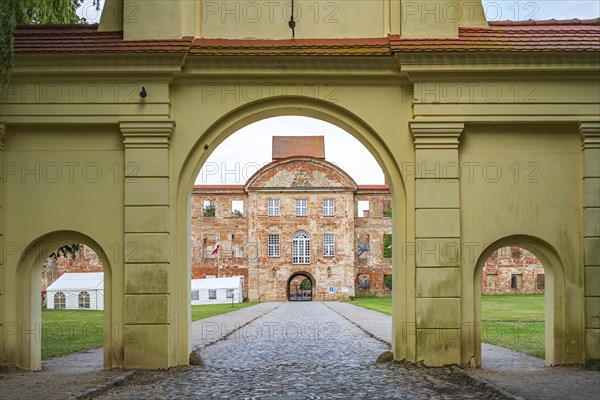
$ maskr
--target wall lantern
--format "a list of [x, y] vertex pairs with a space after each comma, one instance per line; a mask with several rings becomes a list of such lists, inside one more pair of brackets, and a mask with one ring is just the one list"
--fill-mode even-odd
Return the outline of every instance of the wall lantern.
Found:
[[330, 266], [329, 266], [326, 271], [327, 271], [327, 276], [330, 277], [331, 275], [332, 270]]
[[274, 266], [271, 271], [272, 272], [272, 276], [275, 277], [276, 277], [277, 270], [276, 270]]

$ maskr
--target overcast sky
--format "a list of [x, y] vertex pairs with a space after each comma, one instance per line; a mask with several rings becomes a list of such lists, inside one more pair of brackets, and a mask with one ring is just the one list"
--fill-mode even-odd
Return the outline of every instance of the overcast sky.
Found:
[[[273, 135], [325, 135], [325, 151], [327, 160], [334, 163], [351, 175], [360, 184], [379, 184], [384, 183], [383, 173], [370, 153], [352, 136], [333, 125], [322, 121], [303, 117], [278, 117], [260, 121], [245, 127], [228, 138], [213, 152], [198, 177], [196, 184], [242, 184], [260, 167], [271, 161], [271, 144]], [[600, 0], [554, 0], [532, 1], [504, 0], [496, 1], [483, 0], [488, 21], [502, 20], [551, 19], [570, 19], [574, 18], [585, 19], [598, 18], [600, 14]], [[78, 13], [91, 23], [98, 22], [100, 12], [96, 11], [92, 0], [86, 0]]]

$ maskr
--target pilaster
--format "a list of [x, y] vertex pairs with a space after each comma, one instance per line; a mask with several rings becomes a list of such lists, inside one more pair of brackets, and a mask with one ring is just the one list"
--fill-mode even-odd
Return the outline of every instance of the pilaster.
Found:
[[464, 123], [445, 121], [412, 121], [410, 125], [415, 145], [415, 217], [416, 313], [417, 360], [422, 360], [428, 365], [439, 365], [460, 363], [461, 359], [461, 311], [460, 307], [461, 283], [460, 256], [460, 216], [459, 183], [460, 173], [458, 152], [459, 138], [464, 128]]
[[169, 239], [169, 142], [174, 129], [174, 123], [170, 121], [144, 121], [142, 122], [121, 122], [120, 127], [124, 138], [125, 152], [125, 195], [124, 204], [125, 230], [124, 239], [125, 297], [124, 302], [126, 331], [130, 334], [125, 338], [124, 361], [126, 368], [137, 368], [154, 369], [170, 367], [169, 360], [169, 279], [170, 272]]
[[600, 121], [596, 120], [580, 121], [580, 133], [582, 137], [583, 167], [583, 230], [585, 289], [585, 303], [586, 355], [586, 359], [600, 359]]

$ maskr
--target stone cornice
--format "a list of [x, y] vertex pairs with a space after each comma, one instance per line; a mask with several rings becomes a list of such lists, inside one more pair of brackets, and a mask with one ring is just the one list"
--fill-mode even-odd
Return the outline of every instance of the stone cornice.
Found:
[[175, 121], [121, 121], [120, 128], [124, 138], [125, 149], [138, 148], [169, 148], [170, 143], [170, 139], [175, 127]]
[[596, 119], [597, 120], [583, 120], [579, 122], [580, 133], [582, 137], [582, 147], [584, 150], [589, 149], [600, 149], [600, 120]]
[[464, 122], [448, 121], [434, 121], [412, 120], [409, 124], [415, 143], [415, 149], [458, 149], [459, 143], [459, 138], [464, 129]]

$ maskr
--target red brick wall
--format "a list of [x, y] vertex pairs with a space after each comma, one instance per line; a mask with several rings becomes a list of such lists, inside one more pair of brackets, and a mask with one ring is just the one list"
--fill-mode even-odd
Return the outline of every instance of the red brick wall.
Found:
[[[535, 256], [526, 250], [516, 247], [506, 247], [498, 250], [492, 254], [483, 267], [481, 284], [482, 294], [525, 294], [544, 293], [545, 277], [543, 266]], [[511, 283], [514, 278], [516, 287], [512, 287]]]
[[79, 250], [72, 254], [62, 255], [57, 258], [48, 258], [44, 264], [42, 271], [42, 291], [45, 292], [47, 287], [66, 272], [103, 272], [103, 267], [100, 260], [94, 251], [86, 245], [80, 245]]

